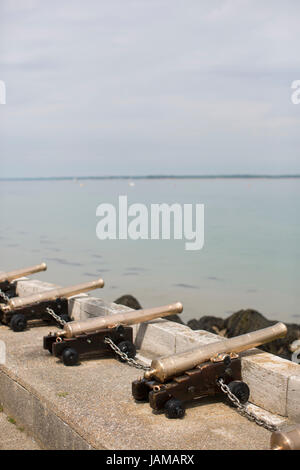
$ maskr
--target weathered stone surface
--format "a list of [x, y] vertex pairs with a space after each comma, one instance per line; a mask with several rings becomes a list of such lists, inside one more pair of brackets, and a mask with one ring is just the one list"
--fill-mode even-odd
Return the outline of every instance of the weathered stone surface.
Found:
[[242, 375], [243, 379], [248, 385], [250, 389], [250, 396], [249, 401], [267, 410], [282, 416], [288, 416], [287, 401], [288, 379], [294, 374], [300, 376], [300, 370], [299, 365], [258, 349], [253, 349], [242, 353]]
[[[158, 319], [153, 321], [135, 325], [133, 325], [134, 337], [135, 344], [137, 349], [145, 351], [151, 353], [156, 350], [156, 354], [163, 355], [167, 355], [175, 351], [176, 333], [176, 328], [177, 324], [173, 322], [169, 322], [163, 319]], [[155, 348], [155, 344], [157, 345]]]
[[[34, 436], [37, 441], [46, 449], [55, 450], [88, 450], [93, 448], [82, 438], [55, 413], [49, 407], [46, 400], [42, 400], [24, 386], [26, 384], [19, 384], [17, 378], [14, 379], [2, 369], [0, 369], [0, 397], [6, 411]], [[9, 447], [2, 447], [6, 449]]]
[[300, 375], [296, 375], [298, 376], [290, 376], [288, 381], [287, 400], [287, 413], [289, 417], [293, 420], [298, 423], [300, 423]]
[[5, 414], [1, 407], [0, 409], [0, 450], [41, 450], [40, 446], [37, 443], [34, 439], [28, 436], [23, 427], [18, 424], [13, 418]]

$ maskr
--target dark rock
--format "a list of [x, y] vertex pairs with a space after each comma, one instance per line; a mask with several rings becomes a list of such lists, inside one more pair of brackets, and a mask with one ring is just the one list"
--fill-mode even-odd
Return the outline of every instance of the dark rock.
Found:
[[204, 330], [208, 331], [212, 333], [219, 334], [219, 332], [225, 328], [224, 323], [224, 319], [218, 317], [210, 316], [204, 316], [197, 320], [195, 319], [188, 321], [187, 326], [194, 330]]
[[131, 295], [124, 295], [115, 300], [114, 303], [123, 305], [136, 310], [142, 309], [142, 307], [136, 298]]
[[265, 328], [275, 323], [267, 319], [260, 313], [256, 311], [251, 309], [241, 310], [229, 316], [224, 322], [226, 330], [226, 336], [229, 338], [260, 329]]
[[[241, 310], [233, 314], [223, 321], [221, 318], [205, 316], [197, 320], [190, 320], [187, 325], [194, 329], [203, 329], [215, 333], [225, 328], [225, 336], [229, 338], [247, 333], [270, 326], [278, 322], [277, 321], [269, 320], [260, 313], [251, 309], [246, 310]], [[290, 344], [295, 340], [300, 338], [300, 325], [295, 324], [285, 323], [287, 327], [288, 331], [285, 337], [260, 346], [260, 349], [290, 360], [291, 358], [291, 352], [289, 348]]]
[[[239, 311], [233, 314], [225, 320], [226, 332], [226, 336], [230, 338], [231, 337], [243, 334], [273, 325], [278, 322], [266, 319], [262, 314], [254, 310], [248, 309]], [[260, 349], [290, 360], [291, 358], [291, 352], [289, 348], [290, 344], [295, 340], [300, 338], [300, 325], [295, 324], [285, 323], [287, 327], [288, 331], [286, 336], [261, 346]]]
[[165, 318], [165, 319], [170, 321], [177, 322], [177, 323], [185, 325], [185, 324], [182, 320], [179, 315], [175, 314], [171, 315], [163, 318]]

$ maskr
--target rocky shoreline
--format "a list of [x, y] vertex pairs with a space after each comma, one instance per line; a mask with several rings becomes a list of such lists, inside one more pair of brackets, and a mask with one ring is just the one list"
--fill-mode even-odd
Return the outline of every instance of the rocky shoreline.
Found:
[[[188, 326], [194, 330], [204, 330], [229, 338], [254, 331], [263, 328], [270, 326], [278, 322], [277, 321], [269, 320], [263, 315], [255, 310], [247, 309], [236, 312], [224, 319], [219, 317], [209, 316], [203, 316], [197, 320], [197, 319], [190, 320], [185, 324], [178, 315], [172, 315], [165, 318]], [[286, 337], [282, 338], [261, 346], [260, 349], [279, 356], [285, 359], [290, 360], [293, 352], [300, 347], [300, 325], [292, 323], [285, 323], [288, 330]], [[116, 300], [115, 303], [127, 306], [134, 309], [141, 309], [142, 307], [138, 301], [131, 295], [124, 295]]]

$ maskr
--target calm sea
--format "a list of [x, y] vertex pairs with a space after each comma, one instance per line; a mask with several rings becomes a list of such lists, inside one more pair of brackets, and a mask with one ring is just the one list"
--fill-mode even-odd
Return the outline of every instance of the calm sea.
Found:
[[[299, 264], [300, 258], [300, 179], [244, 179], [137, 180], [31, 181], [0, 182], [0, 270], [9, 270], [45, 261], [49, 271], [35, 275], [39, 279], [64, 285], [90, 280], [102, 276], [107, 284], [97, 295], [111, 302], [123, 294], [133, 294], [144, 307], [156, 306], [179, 300], [184, 304], [183, 320], [209, 315], [225, 316], [240, 309], [249, 308], [256, 309], [271, 319], [299, 322], [300, 314]], [[117, 205], [119, 195], [127, 195], [129, 205], [136, 202], [148, 205], [152, 203], [203, 203], [205, 207], [205, 245], [201, 251], [184, 251], [184, 241], [151, 240], [147, 241], [117, 240], [101, 241], [96, 238], [96, 209], [99, 204], [105, 202]]]

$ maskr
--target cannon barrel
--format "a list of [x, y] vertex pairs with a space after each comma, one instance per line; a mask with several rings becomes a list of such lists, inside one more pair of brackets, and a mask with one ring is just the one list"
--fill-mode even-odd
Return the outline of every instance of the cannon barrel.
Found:
[[300, 450], [300, 423], [295, 425], [289, 426], [284, 429], [277, 431], [273, 432], [271, 436], [270, 446], [272, 450]]
[[120, 325], [129, 325], [143, 322], [177, 313], [181, 313], [183, 309], [182, 303], [178, 302], [164, 306], [153, 308], [130, 311], [113, 315], [107, 316], [90, 318], [89, 320], [68, 322], [64, 327], [63, 331], [58, 333], [59, 336], [63, 336], [67, 338], [71, 338], [81, 334], [84, 334], [97, 331], [104, 328], [108, 328]]
[[41, 264], [29, 267], [16, 270], [13, 271], [0, 274], [0, 283], [7, 281], [11, 282], [12, 281], [28, 275], [47, 270], [47, 266], [46, 263], [41, 263]]
[[202, 346], [185, 352], [162, 358], [152, 361], [150, 370], [145, 373], [145, 378], [149, 379], [152, 377], [164, 383], [168, 378], [179, 375], [188, 370], [192, 369], [201, 364], [220, 354], [227, 353], [238, 353], [248, 349], [253, 348], [281, 337], [285, 336], [287, 332], [287, 327], [282, 323], [278, 323], [272, 326], [228, 339], [226, 339]]
[[100, 277], [100, 279], [68, 287], [59, 288], [55, 288], [50, 290], [19, 298], [16, 297], [9, 300], [7, 306], [3, 308], [7, 310], [15, 310], [29, 306], [40, 302], [54, 300], [58, 298], [66, 298], [95, 289], [104, 287], [104, 281]]

